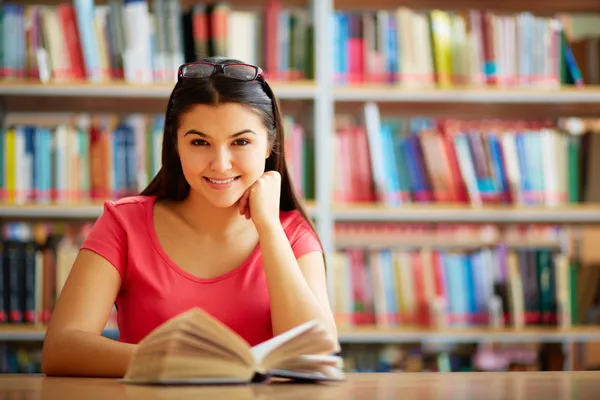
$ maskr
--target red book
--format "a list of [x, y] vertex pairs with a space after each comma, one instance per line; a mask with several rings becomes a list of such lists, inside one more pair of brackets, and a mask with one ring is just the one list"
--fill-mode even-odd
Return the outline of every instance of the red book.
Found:
[[58, 5], [58, 14], [62, 27], [66, 44], [67, 53], [68, 61], [69, 59], [70, 70], [64, 72], [72, 79], [85, 79], [86, 76], [79, 34], [76, 23], [76, 19], [74, 7], [70, 4], [62, 3]]
[[263, 56], [264, 72], [267, 78], [271, 80], [277, 80], [281, 79], [279, 68], [280, 62], [280, 55], [278, 51], [279, 36], [278, 29], [278, 21], [281, 10], [281, 4], [275, 0], [269, 0], [264, 11], [264, 47]]
[[366, 44], [363, 34], [362, 19], [360, 14], [350, 14], [348, 19], [349, 23], [349, 38], [347, 44], [347, 50], [349, 62], [348, 69], [348, 82], [351, 84], [361, 84], [364, 80], [364, 55]]

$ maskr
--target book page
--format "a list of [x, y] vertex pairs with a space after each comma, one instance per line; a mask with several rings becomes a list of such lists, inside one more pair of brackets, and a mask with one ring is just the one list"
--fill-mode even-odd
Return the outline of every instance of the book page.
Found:
[[240, 360], [246, 365], [251, 365], [255, 362], [249, 351], [249, 344], [235, 332], [203, 310], [197, 308], [193, 308], [177, 316], [172, 318], [158, 327], [138, 343], [142, 349], [153, 346], [153, 342], [165, 335], [170, 335], [174, 329], [196, 339], [196, 341], [203, 341], [207, 345], [219, 347], [239, 356]]
[[272, 338], [251, 348], [250, 351], [257, 365], [260, 365], [269, 353], [283, 344], [296, 337], [313, 328], [318, 323], [315, 321], [309, 321]]
[[317, 368], [321, 366], [329, 366], [340, 369], [344, 367], [344, 361], [340, 356], [330, 355], [303, 355], [279, 364], [277, 369], [294, 370], [309, 370]]

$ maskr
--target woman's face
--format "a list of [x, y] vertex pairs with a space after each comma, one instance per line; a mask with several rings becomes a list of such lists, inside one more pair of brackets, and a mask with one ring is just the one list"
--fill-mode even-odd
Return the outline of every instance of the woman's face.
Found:
[[200, 195], [215, 207], [225, 208], [233, 206], [250, 186], [264, 173], [266, 160], [271, 152], [268, 140], [268, 131], [257, 113], [245, 106], [235, 103], [226, 103], [217, 106], [205, 105], [197, 105], [181, 116], [180, 125], [177, 132], [177, 147], [184, 175], [193, 192]]

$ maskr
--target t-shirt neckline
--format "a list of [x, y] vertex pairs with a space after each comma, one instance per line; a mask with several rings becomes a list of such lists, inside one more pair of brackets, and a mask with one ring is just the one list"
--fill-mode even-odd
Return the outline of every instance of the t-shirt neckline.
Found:
[[160, 243], [154, 226], [154, 217], [153, 213], [157, 198], [156, 196], [151, 196], [147, 210], [147, 222], [148, 228], [147, 230], [154, 248], [164, 261], [177, 273], [190, 280], [201, 283], [214, 283], [228, 278], [241, 272], [247, 268], [258, 255], [260, 251], [260, 246], [258, 243], [250, 254], [241, 264], [230, 271], [213, 278], [201, 278], [185, 270], [175, 263], [166, 252]]

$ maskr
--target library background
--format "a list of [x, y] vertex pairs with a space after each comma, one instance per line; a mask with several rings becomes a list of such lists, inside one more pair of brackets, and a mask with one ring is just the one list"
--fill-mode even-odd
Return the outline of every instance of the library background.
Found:
[[[1, 229], [0, 308], [0, 372], [40, 372], [40, 352], [45, 326], [83, 238], [101, 212], [103, 200], [136, 194], [158, 170], [164, 112], [179, 64], [203, 55], [227, 55], [262, 66], [284, 108], [287, 155], [294, 182], [314, 220], [328, 257], [328, 287], [339, 330], [347, 371], [456, 371], [587, 370], [600, 368], [600, 17], [598, 0], [233, 0], [226, 3], [185, 0], [15, 0], [0, 2], [0, 219]], [[114, 312], [103, 334], [118, 338]]]

